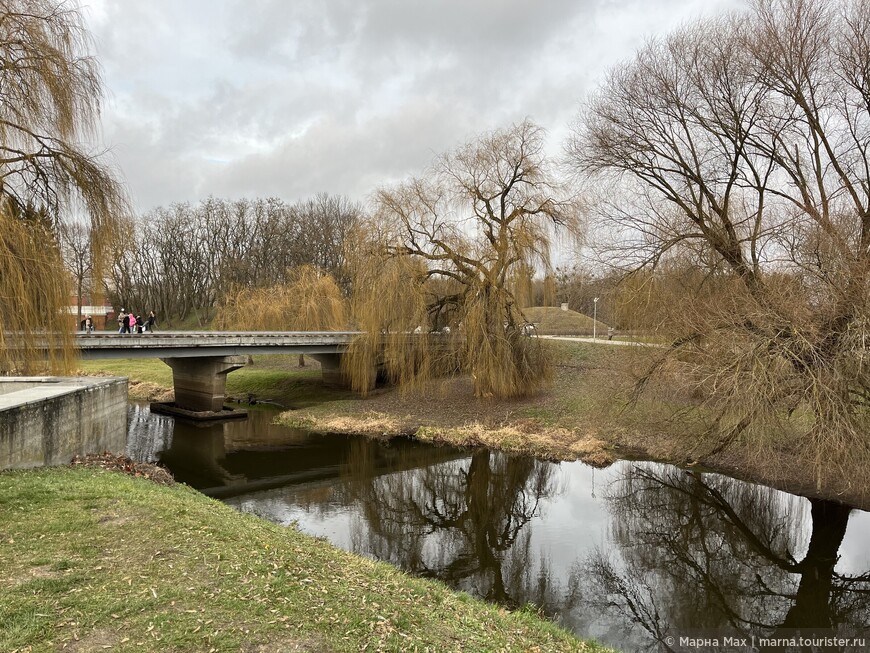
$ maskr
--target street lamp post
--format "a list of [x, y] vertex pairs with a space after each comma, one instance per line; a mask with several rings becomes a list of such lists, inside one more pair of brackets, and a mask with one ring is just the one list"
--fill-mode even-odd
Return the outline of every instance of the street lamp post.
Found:
[[594, 305], [593, 312], [593, 340], [597, 339], [597, 304], [599, 300], [599, 297], [594, 297], [593, 304]]

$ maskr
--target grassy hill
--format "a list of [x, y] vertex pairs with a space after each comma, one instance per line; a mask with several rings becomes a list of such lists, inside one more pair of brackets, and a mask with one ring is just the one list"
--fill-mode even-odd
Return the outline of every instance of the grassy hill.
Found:
[[[536, 325], [538, 335], [592, 335], [594, 320], [588, 316], [571, 310], [564, 311], [558, 307], [531, 307], [522, 309], [528, 320]], [[599, 335], [606, 335], [608, 325], [597, 320], [597, 331]]]

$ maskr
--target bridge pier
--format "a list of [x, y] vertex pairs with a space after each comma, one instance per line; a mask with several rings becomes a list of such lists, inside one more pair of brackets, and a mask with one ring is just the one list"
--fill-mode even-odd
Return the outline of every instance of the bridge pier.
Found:
[[[334, 387], [346, 389], [352, 389], [351, 381], [349, 377], [342, 369], [342, 359], [343, 353], [326, 353], [324, 354], [307, 354], [311, 357], [318, 361], [321, 366], [321, 374], [324, 385]], [[375, 386], [377, 371], [376, 366], [372, 369], [371, 379], [371, 383], [368, 390], [372, 390]]]
[[175, 398], [175, 406], [184, 410], [199, 413], [218, 413], [222, 411], [225, 399], [226, 375], [230, 372], [245, 366], [247, 360], [247, 356], [233, 355], [231, 356], [216, 356], [165, 358], [160, 359], [172, 369]]
[[[321, 362], [322, 377], [325, 384], [351, 389], [350, 379], [342, 370], [342, 357], [360, 332], [168, 332], [160, 331], [155, 333], [126, 335], [107, 333], [77, 335], [76, 343], [84, 360], [119, 358], [160, 358], [172, 369], [176, 402], [152, 404], [155, 409], [197, 419], [220, 419], [243, 416], [246, 412], [239, 410], [223, 410], [227, 373], [242, 366], [250, 354], [305, 354]], [[373, 360], [370, 378], [370, 389], [374, 386], [379, 371], [377, 362]]]

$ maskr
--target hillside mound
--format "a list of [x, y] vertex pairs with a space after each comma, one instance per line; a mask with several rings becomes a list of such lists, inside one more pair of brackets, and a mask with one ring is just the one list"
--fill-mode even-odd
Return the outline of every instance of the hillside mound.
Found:
[[[559, 307], [531, 307], [523, 309], [526, 318], [536, 326], [536, 332], [541, 335], [570, 335], [587, 336], [593, 334], [593, 325], [596, 321], [584, 314], [570, 310], [563, 310]], [[598, 335], [606, 335], [608, 325], [598, 320], [596, 326]]]

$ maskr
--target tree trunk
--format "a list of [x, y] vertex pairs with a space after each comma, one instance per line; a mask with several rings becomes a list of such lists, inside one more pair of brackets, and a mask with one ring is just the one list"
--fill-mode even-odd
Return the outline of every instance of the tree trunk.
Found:
[[77, 286], [77, 330], [81, 328], [82, 320], [82, 298], [83, 280], [81, 276], [79, 276]]
[[795, 598], [795, 603], [788, 612], [781, 627], [788, 629], [828, 629], [832, 627], [831, 601], [832, 575], [838, 558], [838, 552], [845, 534], [851, 509], [850, 507], [828, 501], [811, 498], [812, 532], [806, 556], [800, 564], [801, 578]]

